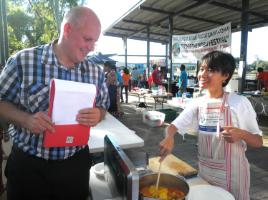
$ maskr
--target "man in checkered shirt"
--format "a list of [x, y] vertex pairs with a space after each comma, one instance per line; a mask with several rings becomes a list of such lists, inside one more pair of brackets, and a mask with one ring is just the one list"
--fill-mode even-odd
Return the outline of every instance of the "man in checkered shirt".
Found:
[[62, 22], [59, 39], [49, 44], [22, 50], [10, 58], [7, 63], [0, 76], [0, 117], [13, 124], [13, 148], [8, 160], [5, 172], [7, 179], [7, 196], [9, 200], [26, 199], [34, 199], [38, 200], [45, 199], [62, 199], [66, 200], [71, 199], [79, 200], [86, 199], [89, 194], [89, 170], [91, 166], [91, 159], [87, 145], [83, 146], [48, 148], [43, 147], [43, 138], [45, 130], [54, 131], [53, 124], [47, 113], [49, 97], [49, 83], [52, 78], [95, 84], [97, 88], [96, 104], [96, 108], [86, 108], [79, 111], [76, 119], [78, 123], [87, 126], [94, 126], [103, 119], [109, 106], [109, 98], [103, 72], [100, 68], [85, 58], [89, 52], [94, 50], [94, 46], [99, 37], [101, 31], [101, 27], [99, 19], [91, 9], [84, 7], [75, 7], [66, 13]]

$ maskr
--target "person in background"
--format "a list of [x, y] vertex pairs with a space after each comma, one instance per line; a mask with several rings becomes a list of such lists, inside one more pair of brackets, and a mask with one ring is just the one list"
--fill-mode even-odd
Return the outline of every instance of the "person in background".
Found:
[[152, 82], [154, 83], [151, 83], [155, 86], [161, 85], [162, 84], [161, 79], [161, 75], [156, 64], [154, 64], [152, 68], [153, 68], [153, 71], [151, 75], [152, 77]]
[[138, 86], [138, 74], [139, 76], [138, 72], [137, 67], [134, 67], [131, 73], [131, 88], [132, 86], [131, 90], [136, 87]]
[[257, 89], [261, 91], [264, 87], [264, 90], [268, 92], [268, 71], [263, 71], [265, 70], [261, 67], [260, 66], [257, 70]]
[[101, 24], [96, 14], [90, 9], [86, 7], [74, 7], [65, 14], [62, 21], [59, 38], [51, 43], [23, 50], [10, 57], [0, 76], [0, 118], [13, 125], [13, 131], [11, 131], [13, 146], [7, 161], [5, 172], [7, 179], [7, 200], [30, 199], [86, 200], [89, 195], [89, 172], [92, 160], [89, 151], [88, 145], [68, 147], [63, 147], [45, 148], [43, 145], [44, 134], [46, 130], [54, 133], [54, 125], [47, 113], [49, 102], [49, 88], [50, 80], [54, 78], [65, 80], [95, 84], [97, 89], [96, 100], [96, 104], [94, 108], [85, 108], [80, 110], [76, 117], [76, 122], [84, 126], [95, 126], [103, 119], [109, 106], [109, 99], [107, 87], [104, 78], [104, 73], [100, 67], [90, 62], [86, 57], [89, 52], [94, 50], [95, 43], [98, 39], [101, 31]]
[[117, 89], [118, 85], [116, 73], [115, 69], [110, 62], [105, 62], [104, 65], [104, 70], [106, 74], [105, 73], [106, 82], [108, 89], [110, 101], [110, 105], [108, 109], [108, 110], [112, 115], [116, 116], [117, 114], [118, 109], [117, 98]]
[[128, 87], [129, 92], [131, 92], [132, 86], [132, 77], [130, 73], [130, 78], [129, 82]]
[[144, 69], [142, 74], [140, 74], [140, 87], [142, 88], [146, 88], [146, 83], [147, 79], [146, 74], [146, 69], [145, 71]]
[[117, 108], [116, 117], [121, 117], [123, 114], [123, 112], [121, 112], [120, 103], [121, 92], [121, 88], [123, 85], [123, 80], [121, 75], [116, 68], [116, 67], [114, 64], [112, 67], [112, 70], [114, 70], [116, 74], [117, 82], [116, 100]]
[[184, 64], [182, 64], [180, 68], [181, 73], [179, 77], [178, 83], [179, 89], [180, 94], [182, 94], [186, 92], [187, 92], [188, 76], [186, 70], [186, 68]]
[[198, 74], [199, 86], [207, 91], [205, 96], [194, 99], [191, 105], [187, 106], [181, 114], [167, 127], [165, 137], [160, 143], [160, 155], [162, 160], [172, 151], [174, 144], [174, 135], [178, 132], [186, 133], [189, 128], [194, 129], [198, 132], [198, 147], [199, 169], [199, 176], [205, 180], [210, 184], [218, 186], [232, 193], [236, 200], [249, 200], [250, 175], [249, 164], [245, 154], [246, 146], [257, 147], [262, 147], [262, 132], [259, 128], [256, 119], [256, 114], [250, 102], [246, 97], [233, 93], [224, 92], [224, 88], [231, 78], [236, 67], [235, 60], [231, 54], [218, 51], [212, 51], [204, 56], [201, 61], [200, 69]]
[[148, 87], [151, 91], [153, 84], [152, 73], [148, 78], [147, 83], [148, 81]]
[[123, 89], [125, 89], [125, 95], [126, 103], [128, 103], [128, 91], [129, 81], [131, 77], [129, 73], [129, 71], [127, 67], [126, 66], [123, 70], [122, 76], [123, 82], [123, 86], [121, 88], [121, 102], [124, 102], [123, 95]]

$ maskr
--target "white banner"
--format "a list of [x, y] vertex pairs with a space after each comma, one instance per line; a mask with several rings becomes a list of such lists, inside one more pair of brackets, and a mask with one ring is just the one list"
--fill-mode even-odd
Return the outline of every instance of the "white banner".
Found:
[[231, 23], [227, 23], [227, 24], [221, 26], [210, 30], [194, 34], [182, 35], [174, 35], [172, 39], [172, 53], [173, 59], [199, 59], [204, 55], [209, 52], [215, 50], [219, 50], [231, 53]]

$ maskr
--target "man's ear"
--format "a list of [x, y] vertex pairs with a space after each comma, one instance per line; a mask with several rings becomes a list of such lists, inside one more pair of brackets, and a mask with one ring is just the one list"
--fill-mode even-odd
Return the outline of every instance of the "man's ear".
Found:
[[64, 36], [67, 37], [69, 36], [71, 29], [71, 24], [69, 23], [65, 23], [64, 27], [63, 28], [64, 32]]

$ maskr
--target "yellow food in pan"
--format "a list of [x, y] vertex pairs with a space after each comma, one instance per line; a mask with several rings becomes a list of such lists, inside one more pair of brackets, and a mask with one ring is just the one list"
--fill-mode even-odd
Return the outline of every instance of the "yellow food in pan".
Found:
[[185, 196], [183, 192], [176, 188], [172, 188], [162, 187], [162, 186], [158, 188], [158, 191], [156, 191], [156, 189], [155, 185], [151, 185], [151, 186], [141, 188], [140, 191], [144, 197], [157, 198], [159, 198], [161, 200], [179, 200], [184, 198], [184, 196]]

